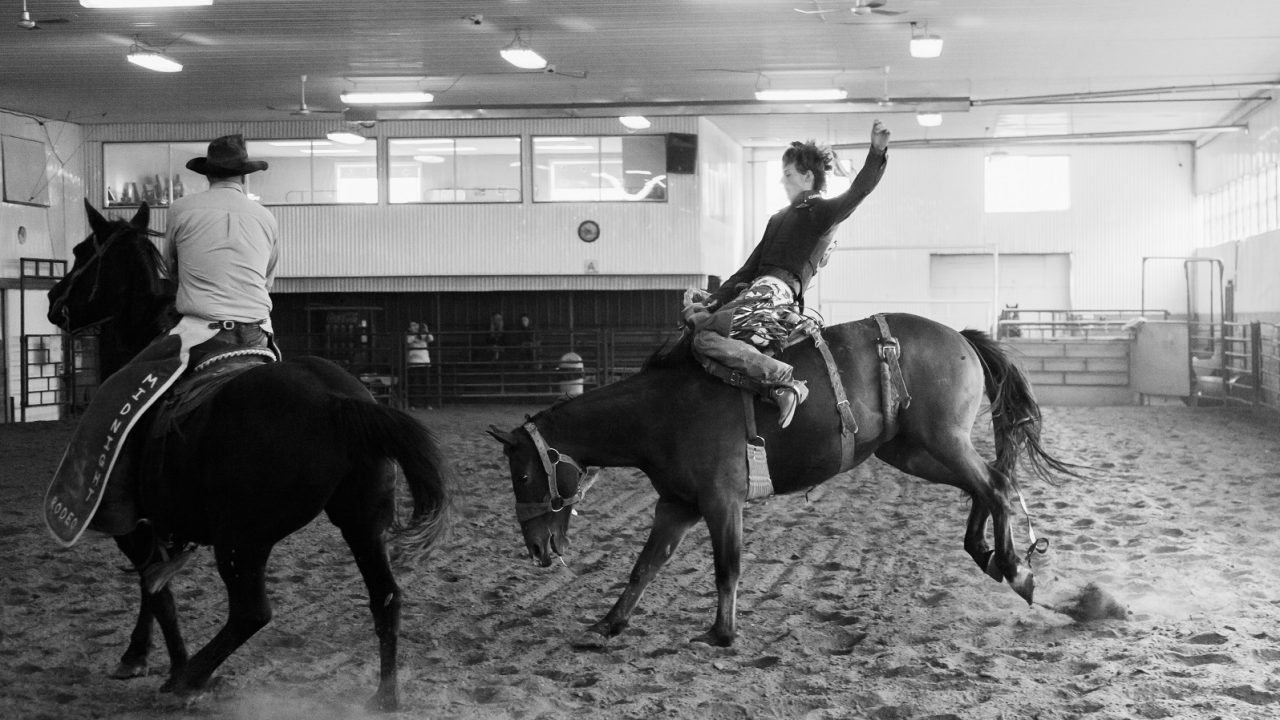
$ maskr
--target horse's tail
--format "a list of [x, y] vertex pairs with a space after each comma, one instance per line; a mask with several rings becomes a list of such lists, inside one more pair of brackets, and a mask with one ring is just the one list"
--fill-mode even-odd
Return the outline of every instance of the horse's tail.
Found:
[[453, 472], [432, 432], [410, 415], [362, 398], [334, 397], [333, 417], [337, 419], [342, 435], [355, 444], [355, 450], [369, 457], [395, 461], [399, 465], [412, 497], [412, 510], [408, 523], [402, 523], [397, 514], [391, 538], [400, 560], [417, 561], [426, 559], [434, 545], [443, 537], [448, 528]]
[[982, 331], [967, 329], [960, 333], [978, 354], [984, 372], [985, 388], [991, 410], [996, 452], [996, 460], [993, 467], [998, 482], [1007, 484], [1006, 490], [1013, 490], [1016, 486], [1015, 472], [1018, 457], [1024, 450], [1035, 474], [1045, 479], [1051, 479], [1052, 471], [1076, 477], [1075, 466], [1053, 457], [1044, 448], [1041, 442], [1042, 415], [1027, 377], [997, 341]]

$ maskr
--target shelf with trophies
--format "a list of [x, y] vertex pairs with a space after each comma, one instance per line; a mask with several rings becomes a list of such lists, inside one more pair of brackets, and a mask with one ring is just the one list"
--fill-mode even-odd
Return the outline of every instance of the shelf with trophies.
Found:
[[204, 143], [131, 143], [103, 143], [104, 207], [138, 206], [144, 202], [153, 207], [166, 207], [174, 201], [202, 186], [203, 178], [185, 168], [186, 160], [204, 155]]

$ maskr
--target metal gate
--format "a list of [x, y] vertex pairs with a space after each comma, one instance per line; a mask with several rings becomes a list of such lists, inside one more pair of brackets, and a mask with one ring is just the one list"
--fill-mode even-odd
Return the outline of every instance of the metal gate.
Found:
[[26, 422], [28, 408], [66, 406], [73, 402], [73, 394], [67, 391], [74, 386], [75, 372], [73, 368], [77, 355], [70, 337], [60, 333], [27, 334], [27, 296], [29, 292], [50, 289], [66, 273], [67, 261], [56, 259], [20, 258], [19, 291], [19, 368], [20, 376], [18, 406], [13, 419]]

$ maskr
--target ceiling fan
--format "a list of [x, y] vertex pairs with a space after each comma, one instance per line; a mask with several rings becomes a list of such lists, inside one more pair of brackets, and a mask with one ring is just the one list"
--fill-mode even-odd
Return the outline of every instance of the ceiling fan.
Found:
[[26, 0], [23, 0], [23, 5], [20, 20], [16, 23], [18, 27], [29, 30], [39, 30], [43, 29], [42, 25], [47, 24], [64, 24], [70, 21], [65, 18], [50, 18], [38, 20], [33, 19], [28, 9]]
[[552, 64], [548, 64], [543, 70], [543, 72], [560, 76], [578, 79], [585, 79], [588, 75], [588, 70], [580, 70], [558, 69], [556, 65]]
[[[897, 11], [882, 9], [887, 4], [887, 0], [853, 0], [853, 4], [849, 9], [853, 14], [863, 16], [873, 14], [891, 16], [903, 14], [907, 11]], [[815, 9], [809, 10], [801, 8], [792, 8], [795, 12], [808, 15], [817, 15], [824, 16], [829, 13], [844, 11], [836, 8], [827, 9], [821, 8], [816, 0], [813, 3]]]
[[854, 5], [849, 9], [856, 15], [866, 15], [871, 14], [886, 15], [890, 16], [904, 14], [906, 11], [895, 11], [882, 9], [887, 0], [854, 0]]
[[343, 114], [343, 110], [311, 108], [306, 101], [306, 84], [308, 75], [300, 75], [301, 84], [300, 91], [300, 102], [298, 106], [293, 108], [268, 106], [268, 109], [276, 111], [289, 111], [292, 116], [308, 116], [314, 114]]

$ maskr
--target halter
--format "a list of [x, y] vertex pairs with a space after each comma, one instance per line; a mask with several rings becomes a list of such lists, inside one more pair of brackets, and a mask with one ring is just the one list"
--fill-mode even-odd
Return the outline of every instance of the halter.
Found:
[[[92, 288], [89, 295], [89, 301], [93, 300], [99, 292], [103, 265], [101, 261], [109, 246], [120, 236], [131, 229], [130, 227], [119, 227], [104, 240], [99, 243], [96, 233], [92, 235], [94, 250], [93, 256], [87, 261], [74, 269], [63, 278], [64, 290], [62, 294], [54, 300], [55, 304], [62, 303], [65, 311], [65, 299], [78, 279], [90, 266], [96, 262], [96, 269]], [[110, 316], [98, 321], [75, 329], [75, 332], [81, 332], [106, 322], [113, 318]]]
[[[532, 422], [526, 422], [522, 427], [530, 436], [538, 452], [541, 463], [548, 479], [548, 494], [546, 498], [537, 502], [516, 502], [516, 512], [518, 521], [522, 522], [546, 514], [557, 513], [582, 501], [587, 491], [599, 477], [599, 470], [594, 470], [589, 473], [571, 457], [547, 445], [537, 428]], [[561, 464], [569, 465], [576, 472], [575, 485], [577, 489], [572, 496], [560, 496], [557, 481], [557, 466]]]

